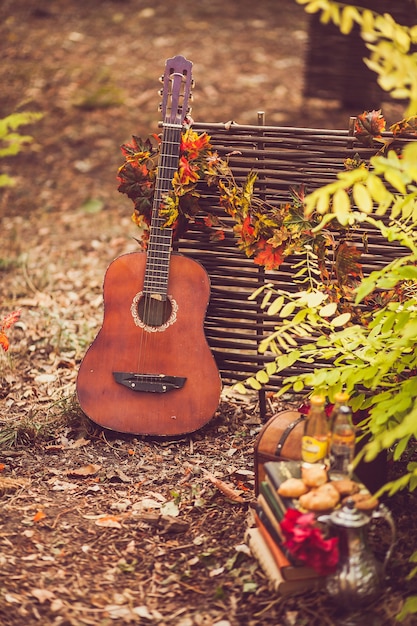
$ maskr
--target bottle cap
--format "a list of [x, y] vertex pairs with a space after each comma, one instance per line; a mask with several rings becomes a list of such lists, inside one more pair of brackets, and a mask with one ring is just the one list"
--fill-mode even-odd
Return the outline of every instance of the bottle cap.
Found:
[[339, 392], [335, 394], [334, 399], [335, 403], [341, 404], [343, 403], [347, 403], [349, 400], [349, 394], [345, 392]]
[[325, 397], [321, 395], [315, 394], [310, 397], [310, 404], [313, 405], [324, 405], [325, 401]]

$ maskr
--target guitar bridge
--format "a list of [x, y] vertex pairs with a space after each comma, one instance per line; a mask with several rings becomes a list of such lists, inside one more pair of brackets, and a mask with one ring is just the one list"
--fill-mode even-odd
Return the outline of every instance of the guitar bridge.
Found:
[[186, 377], [169, 376], [164, 374], [146, 374], [117, 372], [113, 372], [114, 379], [117, 383], [125, 386], [133, 391], [139, 392], [158, 393], [165, 393], [176, 389], [180, 389], [185, 385]]

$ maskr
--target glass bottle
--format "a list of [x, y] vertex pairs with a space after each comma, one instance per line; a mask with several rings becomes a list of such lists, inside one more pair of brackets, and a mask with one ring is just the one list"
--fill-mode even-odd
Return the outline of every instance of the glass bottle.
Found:
[[352, 421], [352, 413], [350, 407], [345, 404], [341, 404], [336, 410], [333, 418], [331, 438], [330, 439], [329, 462], [329, 474], [332, 479], [336, 479], [350, 478], [352, 473], [352, 463], [355, 451], [355, 428]]
[[[335, 394], [334, 399], [334, 404], [330, 415], [328, 419], [328, 454], [330, 454], [330, 447], [333, 427], [334, 421], [339, 409], [343, 405], [348, 406], [349, 400], [349, 393], [342, 391]], [[329, 459], [327, 459], [327, 460], [329, 464]]]
[[313, 395], [310, 399], [310, 410], [305, 424], [304, 433], [302, 437], [301, 448], [301, 458], [304, 463], [324, 463], [328, 454], [328, 422], [325, 410], [325, 398], [320, 395]]

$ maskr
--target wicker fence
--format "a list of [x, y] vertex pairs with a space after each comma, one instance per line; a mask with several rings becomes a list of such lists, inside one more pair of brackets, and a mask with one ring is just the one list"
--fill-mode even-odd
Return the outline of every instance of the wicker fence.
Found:
[[[207, 338], [221, 373], [223, 381], [227, 384], [242, 380], [256, 372], [270, 357], [258, 354], [258, 343], [271, 332], [276, 322], [263, 312], [256, 301], [248, 300], [248, 296], [266, 281], [290, 291], [300, 289], [294, 282], [290, 263], [284, 263], [278, 271], [268, 272], [258, 267], [237, 248], [231, 229], [226, 229], [224, 241], [211, 243], [207, 234], [193, 227], [179, 243], [178, 250], [200, 261], [206, 269], [211, 279], [211, 298], [206, 317], [205, 328]], [[308, 192], [333, 180], [338, 172], [344, 170], [344, 160], [356, 154], [365, 159], [376, 152], [361, 146], [352, 135], [352, 119], [347, 130], [329, 130], [287, 127], [262, 126], [262, 115], [259, 114], [259, 125], [246, 125], [207, 123], [195, 123], [193, 128], [199, 132], [206, 131], [211, 137], [213, 145], [222, 157], [233, 152], [229, 162], [238, 183], [252, 170], [258, 171], [257, 193], [271, 205], [289, 201], [291, 187], [304, 184]], [[378, 232], [366, 231], [366, 250], [364, 244], [364, 231], [359, 228], [353, 235], [353, 242], [361, 251], [364, 274], [384, 265], [402, 251], [396, 244], [389, 244]], [[203, 200], [210, 207], [210, 211], [220, 216], [228, 224], [224, 211], [218, 206], [218, 198], [208, 190]], [[283, 376], [290, 372], [283, 372], [281, 376], [272, 378], [267, 389], [277, 389]], [[291, 374], [301, 373], [307, 365], [302, 364], [291, 367]]]

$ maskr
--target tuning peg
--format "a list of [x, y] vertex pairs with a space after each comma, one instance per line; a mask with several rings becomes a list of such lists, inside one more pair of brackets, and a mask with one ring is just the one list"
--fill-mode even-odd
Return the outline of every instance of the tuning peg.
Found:
[[162, 103], [159, 103], [158, 107], [157, 111], [158, 109], [158, 112], [162, 112]]
[[164, 75], [161, 75], [159, 78], [159, 82], [163, 83], [164, 81], [164, 77], [165, 79]]
[[195, 82], [193, 78], [191, 81], [191, 88], [194, 88], [195, 86]]
[[164, 90], [163, 88], [162, 88], [158, 90], [158, 94], [159, 96], [163, 96]]

